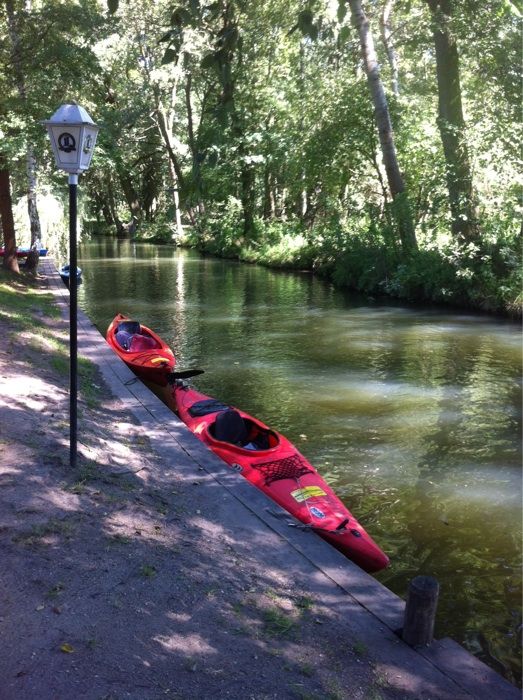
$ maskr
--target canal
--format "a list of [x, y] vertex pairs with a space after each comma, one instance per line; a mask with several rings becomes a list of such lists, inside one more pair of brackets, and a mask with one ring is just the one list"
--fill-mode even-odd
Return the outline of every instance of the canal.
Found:
[[438, 577], [441, 588], [436, 637], [450, 636], [510, 680], [521, 684], [521, 326], [490, 316], [371, 300], [336, 288], [307, 274], [283, 272], [206, 257], [184, 250], [122, 241], [104, 240], [82, 245], [78, 256], [84, 279], [79, 289], [79, 304], [103, 334], [117, 312], [126, 313], [157, 331], [174, 349], [179, 368], [202, 367], [206, 373], [193, 381], [202, 391], [246, 410], [284, 433], [307, 456], [391, 559], [391, 567], [376, 578], [403, 597], [410, 579], [421, 573]]

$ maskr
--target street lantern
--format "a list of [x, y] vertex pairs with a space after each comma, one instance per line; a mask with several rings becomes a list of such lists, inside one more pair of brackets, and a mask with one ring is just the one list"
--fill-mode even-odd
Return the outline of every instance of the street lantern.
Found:
[[71, 174], [78, 174], [88, 169], [93, 153], [99, 128], [93, 121], [84, 108], [75, 104], [65, 104], [60, 107], [49, 120], [43, 122], [47, 129], [50, 139], [57, 167]]
[[99, 128], [92, 120], [84, 108], [74, 103], [61, 105], [49, 120], [43, 122], [49, 135], [57, 167], [68, 173], [69, 191], [69, 280], [70, 302], [70, 466], [75, 468], [77, 461], [77, 339], [77, 195], [78, 175], [88, 169], [93, 153]]

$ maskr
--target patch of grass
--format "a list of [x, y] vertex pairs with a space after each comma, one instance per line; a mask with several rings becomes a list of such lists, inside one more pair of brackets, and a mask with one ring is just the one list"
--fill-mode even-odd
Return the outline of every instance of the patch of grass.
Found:
[[270, 599], [276, 602], [280, 601], [281, 597], [278, 593], [278, 592], [272, 589], [268, 589], [265, 591], [265, 595]]
[[358, 656], [364, 656], [368, 654], [368, 648], [363, 642], [359, 641], [353, 645], [352, 649], [354, 653]]
[[309, 663], [308, 662], [304, 662], [298, 667], [298, 671], [303, 675], [307, 677], [311, 677], [315, 675], [315, 670], [313, 666]]
[[133, 541], [130, 537], [116, 533], [117, 534], [110, 535], [108, 538], [109, 542], [113, 544], [122, 544], [126, 545], [131, 543]]
[[381, 692], [376, 688], [370, 688], [366, 696], [366, 700], [383, 700], [383, 696]]
[[296, 624], [294, 620], [280, 611], [274, 608], [271, 608], [263, 611], [264, 626], [265, 632], [271, 636], [283, 636], [289, 634], [294, 631]]
[[93, 481], [101, 478], [102, 474], [100, 469], [96, 463], [92, 461], [89, 461], [77, 469], [75, 476], [76, 480], [75, 484], [82, 484], [84, 485], [91, 481]]
[[95, 365], [90, 361], [84, 358], [80, 357], [78, 361], [79, 384], [81, 393], [89, 408], [93, 409], [99, 407], [101, 402], [101, 386], [96, 383], [98, 376], [98, 371]]
[[145, 564], [141, 566], [140, 571], [141, 576], [145, 578], [153, 578], [155, 577], [157, 573], [157, 569], [153, 566], [151, 565]]
[[64, 490], [68, 492], [77, 495], [82, 495], [86, 490], [86, 485], [85, 481], [79, 481], [72, 484], [64, 486]]
[[231, 605], [233, 611], [236, 615], [240, 615], [243, 613], [244, 607], [242, 601], [238, 601], [234, 603]]
[[72, 532], [72, 524], [61, 520], [52, 519], [45, 523], [33, 525], [29, 530], [20, 533], [13, 538], [13, 542], [29, 546], [33, 546], [42, 544], [42, 539], [51, 535], [70, 536]]
[[21, 330], [33, 328], [35, 312], [53, 318], [60, 318], [60, 311], [50, 293], [42, 291], [35, 280], [25, 275], [14, 275], [0, 268], [0, 316]]
[[68, 376], [69, 372], [69, 359], [58, 355], [54, 355], [50, 360], [50, 364], [53, 369], [63, 376]]
[[65, 587], [63, 583], [59, 582], [53, 586], [46, 592], [45, 597], [51, 600], [55, 599], [64, 591]]
[[304, 689], [301, 685], [297, 683], [290, 684], [290, 689], [293, 695], [300, 700], [320, 700], [317, 694], [316, 694]]
[[346, 697], [343, 689], [336, 680], [331, 679], [326, 682], [327, 690], [327, 700], [342, 700]]
[[305, 595], [299, 597], [296, 601], [296, 605], [300, 610], [305, 611], [309, 611], [312, 609], [314, 601], [311, 597]]

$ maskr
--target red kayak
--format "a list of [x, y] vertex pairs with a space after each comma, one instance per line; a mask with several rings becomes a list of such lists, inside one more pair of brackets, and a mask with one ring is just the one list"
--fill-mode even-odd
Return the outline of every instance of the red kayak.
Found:
[[173, 399], [178, 414], [191, 431], [219, 457], [296, 518], [309, 527], [367, 572], [376, 572], [389, 565], [389, 559], [378, 546], [306, 458], [282, 435], [246, 413], [233, 408], [197, 391], [179, 379], [173, 379]]
[[119, 313], [109, 325], [106, 336], [107, 341], [114, 351], [130, 368], [140, 379], [148, 381], [163, 387], [167, 385], [169, 376], [175, 365], [175, 359], [172, 351], [169, 347], [160, 337], [147, 327]]
[[[31, 248], [27, 247], [18, 247], [16, 251], [17, 258], [27, 257], [30, 252], [31, 252]], [[40, 257], [46, 257], [48, 250], [45, 248], [39, 248], [38, 251]], [[0, 257], [5, 257], [5, 248], [1, 247], [0, 250]]]

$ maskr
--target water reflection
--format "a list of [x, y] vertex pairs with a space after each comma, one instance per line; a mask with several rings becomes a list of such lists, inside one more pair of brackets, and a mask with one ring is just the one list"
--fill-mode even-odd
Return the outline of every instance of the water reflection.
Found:
[[320, 470], [391, 557], [393, 566], [379, 578], [403, 596], [410, 578], [420, 573], [435, 575], [442, 586], [437, 635], [454, 637], [513, 680], [520, 676], [519, 626], [521, 622], [521, 363], [520, 331], [516, 325], [487, 317], [376, 304], [339, 290], [307, 275], [284, 273], [198, 256], [190, 252], [121, 242], [101, 241], [81, 248], [84, 285], [79, 291], [80, 304], [103, 333], [118, 310], [134, 316], [159, 332], [173, 346], [180, 367], [202, 366], [208, 371], [197, 382], [201, 389], [249, 411], [286, 433]]

